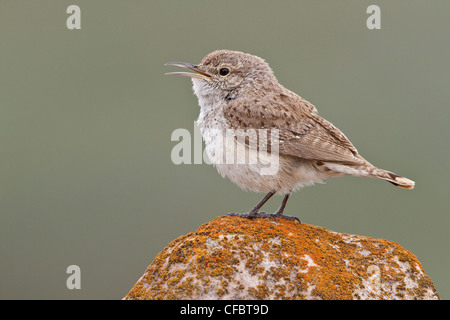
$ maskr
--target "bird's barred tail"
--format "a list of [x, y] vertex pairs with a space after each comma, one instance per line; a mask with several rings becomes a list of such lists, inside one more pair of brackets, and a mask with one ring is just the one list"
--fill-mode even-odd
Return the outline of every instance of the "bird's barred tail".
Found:
[[330, 171], [337, 175], [349, 175], [363, 177], [370, 177], [385, 180], [391, 183], [396, 186], [407, 189], [414, 189], [415, 182], [411, 180], [388, 171], [383, 169], [380, 169], [374, 166], [367, 162], [363, 165], [356, 166], [333, 163], [327, 162], [319, 168], [326, 171], [325, 172], [329, 173]]
[[382, 179], [387, 181], [391, 183], [396, 186], [407, 189], [412, 189], [414, 188], [415, 182], [409, 179], [388, 171], [374, 167], [368, 170], [369, 175], [373, 177]]

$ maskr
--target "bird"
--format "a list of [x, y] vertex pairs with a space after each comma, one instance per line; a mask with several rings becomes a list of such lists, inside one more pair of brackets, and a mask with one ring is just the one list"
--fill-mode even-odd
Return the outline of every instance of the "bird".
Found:
[[[323, 182], [325, 178], [344, 176], [371, 177], [387, 181], [400, 188], [413, 189], [416, 182], [392, 172], [376, 167], [362, 157], [347, 137], [330, 122], [320, 116], [315, 106], [308, 101], [279, 83], [268, 63], [260, 57], [239, 51], [225, 50], [217, 50], [208, 54], [197, 64], [181, 62], [169, 62], [164, 65], [181, 67], [189, 71], [183, 72], [169, 72], [165, 75], [179, 75], [191, 78], [194, 93], [197, 97], [200, 110], [197, 122], [204, 140], [206, 153], [214, 166], [223, 177], [227, 177], [243, 189], [267, 194], [258, 204], [245, 213], [229, 213], [228, 215], [251, 219], [256, 218], [279, 218], [301, 222], [299, 217], [284, 215], [286, 204], [292, 192], [304, 187]], [[260, 211], [263, 205], [275, 194], [284, 196], [281, 205], [274, 214]]]

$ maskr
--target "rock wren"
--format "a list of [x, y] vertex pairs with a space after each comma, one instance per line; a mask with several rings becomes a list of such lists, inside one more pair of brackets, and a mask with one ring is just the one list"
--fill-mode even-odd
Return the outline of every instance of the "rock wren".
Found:
[[[401, 188], [410, 189], [414, 188], [414, 182], [406, 178], [376, 167], [363, 158], [344, 134], [331, 123], [318, 115], [317, 109], [309, 102], [280, 84], [268, 64], [259, 57], [241, 52], [225, 50], [218, 50], [209, 54], [197, 65], [185, 63], [172, 62], [165, 65], [183, 67], [194, 72], [177, 72], [165, 73], [186, 76], [192, 78], [194, 92], [200, 105], [200, 114], [197, 122], [205, 142], [206, 153], [221, 175], [226, 176], [242, 188], [257, 192], [268, 193], [259, 203], [247, 213], [232, 213], [228, 214], [247, 218], [266, 217], [280, 218], [301, 221], [297, 218], [284, 215], [285, 207], [291, 192], [304, 186], [320, 183], [326, 178], [346, 175], [377, 178], [387, 181]], [[274, 155], [278, 162], [277, 170], [270, 173], [265, 172], [261, 161], [251, 163], [247, 161], [224, 161], [224, 155], [230, 150], [243, 151], [248, 158], [259, 158], [263, 149], [270, 156]], [[266, 201], [275, 194], [285, 195], [281, 205], [275, 213], [267, 213], [259, 211]], [[268, 130], [274, 134], [265, 142], [258, 138], [257, 144], [251, 142], [261, 135], [262, 130]], [[229, 132], [233, 133], [233, 139], [228, 139]], [[244, 134], [244, 139], [238, 139]]]

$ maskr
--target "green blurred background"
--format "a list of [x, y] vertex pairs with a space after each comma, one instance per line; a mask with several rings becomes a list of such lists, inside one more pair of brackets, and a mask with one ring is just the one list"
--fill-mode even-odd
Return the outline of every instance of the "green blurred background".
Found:
[[[313, 103], [322, 115], [343, 131], [366, 158], [376, 165], [416, 180], [414, 191], [403, 190], [381, 181], [348, 177], [328, 180], [326, 184], [303, 189], [291, 196], [286, 213], [298, 216], [304, 222], [333, 230], [396, 241], [416, 255], [443, 298], [450, 299], [449, 250], [449, 175], [450, 61], [450, 4], [449, 0], [343, 1], [86, 1], [38, 1], [0, 0], [0, 299], [120, 299], [128, 292], [154, 258], [170, 241], [227, 212], [244, 212], [257, 203], [264, 195], [245, 192], [222, 177], [209, 165], [173, 165], [170, 152], [177, 143], [170, 140], [173, 130], [184, 127], [192, 133], [199, 109], [188, 78], [166, 77], [163, 73], [176, 70], [163, 64], [170, 61], [199, 62], [206, 54], [216, 49], [233, 49], [261, 56], [269, 62], [280, 82]], [[81, 30], [66, 29], [67, 7], [72, 3], [81, 7]], [[81, 290], [68, 290], [66, 268], [73, 263], [81, 267]], [[368, 30], [366, 9], [372, 3], [381, 7], [381, 30]], [[282, 198], [276, 196], [264, 209], [276, 210]]]

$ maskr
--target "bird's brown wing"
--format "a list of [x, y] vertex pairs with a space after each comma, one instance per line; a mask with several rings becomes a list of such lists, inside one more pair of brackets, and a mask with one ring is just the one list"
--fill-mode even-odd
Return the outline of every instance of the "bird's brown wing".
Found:
[[[312, 160], [338, 162], [349, 164], [360, 164], [364, 161], [355, 148], [342, 132], [326, 120], [317, 115], [315, 107], [305, 100], [291, 92], [277, 96], [266, 95], [263, 99], [255, 99], [244, 103], [238, 99], [229, 102], [224, 111], [225, 118], [232, 129], [278, 129], [273, 131], [279, 134], [279, 154], [288, 155]], [[250, 137], [246, 142], [252, 142]], [[252, 146], [256, 145], [254, 140]]]
[[350, 142], [339, 130], [326, 120], [316, 115], [308, 119], [310, 129], [302, 134], [297, 133], [296, 129], [280, 129], [280, 154], [292, 155], [307, 159], [323, 161], [328, 161], [345, 163], [350, 164], [361, 164], [361, 159], [353, 145]]

